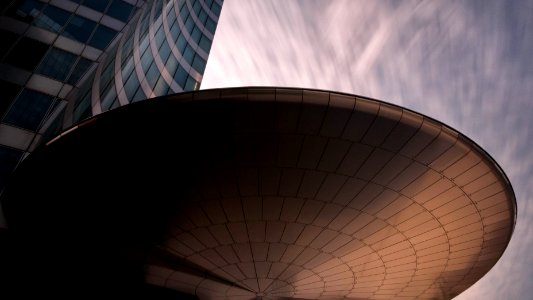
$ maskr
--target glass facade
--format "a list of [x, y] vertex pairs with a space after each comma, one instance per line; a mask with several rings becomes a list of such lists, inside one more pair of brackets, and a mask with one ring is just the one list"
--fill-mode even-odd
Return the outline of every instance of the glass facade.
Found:
[[10, 109], [4, 117], [3, 122], [31, 130], [37, 130], [49, 109], [54, 101], [54, 97], [28, 89], [24, 89], [13, 103]]
[[3, 40], [0, 46], [0, 86], [3, 91], [3, 98], [0, 104], [0, 146], [22, 155], [2, 155], [0, 162], [7, 168], [14, 168], [25, 153], [31, 152], [41, 143], [53, 137], [66, 127], [98, 113], [126, 104], [166, 94], [199, 89], [223, 1], [219, 0], [74, 0], [53, 1], [21, 0], [0, 6], [0, 34]]
[[0, 36], [3, 40], [0, 44], [0, 86], [3, 95], [0, 104], [0, 163], [2, 167], [0, 179], [0, 192], [3, 187], [6, 176], [15, 168], [19, 161], [47, 138], [51, 137], [62, 128], [62, 118], [65, 114], [68, 96], [96, 67], [107, 47], [120, 37], [134, 15], [145, 4], [145, 0], [65, 0], [61, 1], [17, 0], [0, 5]]
[[[218, 20], [222, 1], [186, 0], [154, 0], [143, 6], [121, 38], [113, 47], [106, 51], [92, 81], [86, 81], [80, 90], [69, 103], [72, 118], [65, 124], [74, 124], [87, 117], [123, 105], [140, 100], [178, 92], [195, 90], [199, 89]], [[109, 8], [95, 5], [94, 10], [114, 9], [113, 3]], [[106, 35], [99, 35], [99, 39], [104, 39]]]

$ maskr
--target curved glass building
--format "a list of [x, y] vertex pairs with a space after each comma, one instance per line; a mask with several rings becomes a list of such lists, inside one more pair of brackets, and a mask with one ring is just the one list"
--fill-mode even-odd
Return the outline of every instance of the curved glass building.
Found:
[[194, 0], [172, 1], [155, 0], [148, 2], [131, 22], [120, 41], [105, 54], [95, 73], [81, 87], [72, 97], [69, 109], [72, 113], [72, 119], [66, 123], [75, 123], [85, 118], [116, 107], [149, 98], [185, 91], [190, 91], [199, 89], [221, 10], [222, 0]]
[[42, 141], [42, 135], [56, 118], [60, 117], [67, 104], [66, 98], [73, 88], [78, 85], [84, 75], [94, 69], [103, 52], [119, 37], [130, 20], [144, 3], [144, 0], [86, 0], [58, 1], [19, 0], [15, 1], [3, 1], [0, 5], [0, 35], [2, 42], [0, 49], [0, 87], [2, 94], [0, 105], [0, 190], [6, 178], [25, 154], [34, 150]]
[[199, 89], [221, 10], [222, 0], [64, 0], [58, 1], [18, 0], [3, 2], [0, 6], [0, 33], [3, 45], [0, 50], [0, 87], [3, 93], [0, 109], [0, 191], [10, 173], [25, 156], [43, 142], [51, 138], [67, 126], [95, 114], [136, 101], [177, 92]]

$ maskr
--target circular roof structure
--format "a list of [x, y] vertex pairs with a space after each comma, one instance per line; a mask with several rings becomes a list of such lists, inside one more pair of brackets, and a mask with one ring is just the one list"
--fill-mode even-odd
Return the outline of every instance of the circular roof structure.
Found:
[[516, 204], [512, 188], [504, 173], [490, 156], [468, 138], [444, 124], [410, 110], [368, 98], [333, 92], [293, 88], [252, 87], [209, 90], [167, 96], [126, 106], [91, 118], [65, 132], [34, 153], [22, 164], [2, 198], [9, 225], [17, 233], [31, 241], [47, 241], [57, 249], [71, 249], [58, 256], [56, 250], [49, 250], [56, 263], [64, 258], [91, 257], [83, 266], [86, 275], [97, 272], [101, 282], [111, 285], [116, 278], [96, 270], [111, 269], [118, 272], [125, 266], [142, 265], [142, 280], [150, 284], [197, 296], [201, 299], [268, 299], [299, 298], [312, 299], [451, 298], [469, 287], [487, 273], [502, 255], [510, 239], [516, 219]]

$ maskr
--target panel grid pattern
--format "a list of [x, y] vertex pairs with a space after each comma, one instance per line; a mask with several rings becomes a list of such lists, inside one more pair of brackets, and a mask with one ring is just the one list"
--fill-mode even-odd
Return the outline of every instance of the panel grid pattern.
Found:
[[228, 284], [206, 277], [189, 277], [163, 266], [151, 266], [148, 282], [188, 291], [209, 298], [252, 299], [257, 296], [268, 298], [288, 297], [316, 299], [357, 298], [451, 298], [470, 286], [489, 270], [503, 253], [512, 232], [515, 216], [514, 197], [509, 183], [490, 157], [464, 136], [436, 121], [392, 105], [351, 95], [299, 89], [243, 88], [191, 93], [179, 96], [180, 100], [231, 99], [259, 104], [276, 100], [277, 105], [254, 107], [235, 114], [235, 156], [222, 164], [215, 165], [213, 173], [204, 175], [194, 193], [185, 202], [190, 204], [176, 218], [176, 223], [162, 247], [177, 256], [233, 284]]

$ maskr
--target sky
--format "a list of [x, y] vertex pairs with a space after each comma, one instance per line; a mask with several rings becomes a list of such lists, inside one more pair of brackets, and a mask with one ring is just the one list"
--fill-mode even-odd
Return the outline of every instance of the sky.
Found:
[[517, 199], [518, 217], [513, 237], [505, 253], [492, 270], [479, 281], [455, 299], [529, 299], [533, 293], [533, 229], [533, 155], [530, 150], [533, 145], [533, 0], [465, 1], [388, 1], [340, 0], [336, 1], [290, 0], [225, 0], [202, 84], [202, 89], [222, 87], [258, 85], [315, 88], [351, 93], [379, 99], [415, 110], [447, 124], [471, 138], [483, 148], [500, 164], [512, 183]]

